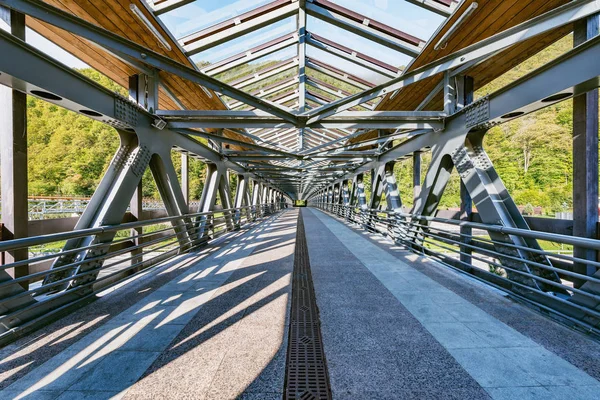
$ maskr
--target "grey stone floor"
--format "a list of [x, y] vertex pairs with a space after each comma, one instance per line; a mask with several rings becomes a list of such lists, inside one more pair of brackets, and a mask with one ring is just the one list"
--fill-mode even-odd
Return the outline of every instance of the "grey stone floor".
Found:
[[[105, 293], [99, 300], [39, 331], [0, 350], [0, 398], [47, 399], [281, 399], [283, 395], [287, 342], [291, 276], [298, 210], [291, 210], [215, 242], [198, 253], [185, 255], [116, 290]], [[600, 344], [511, 301], [500, 292], [427, 259], [353, 227], [316, 209], [302, 209], [317, 300], [320, 312], [323, 339], [334, 399], [600, 399]]]
[[[323, 339], [330, 370], [333, 391], [335, 398], [458, 398], [531, 399], [600, 399], [600, 384], [597, 372], [600, 362], [597, 356], [600, 344], [536, 314], [504, 297], [500, 292], [453, 272], [434, 262], [387, 243], [383, 239], [356, 230], [318, 210], [309, 209], [304, 212], [312, 268], [323, 327]], [[568, 357], [574, 351], [572, 346], [583, 346], [584, 351], [576, 350], [578, 357]], [[525, 320], [539, 329], [524, 328]], [[561, 337], [573, 341], [559, 343]]]

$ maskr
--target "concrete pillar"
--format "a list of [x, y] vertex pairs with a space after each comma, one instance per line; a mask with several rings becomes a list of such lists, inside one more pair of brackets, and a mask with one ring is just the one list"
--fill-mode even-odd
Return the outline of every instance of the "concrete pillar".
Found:
[[[573, 99], [573, 235], [583, 237], [597, 239], [598, 209], [598, 90], [594, 90]], [[575, 23], [574, 32], [574, 47], [599, 34], [599, 16], [595, 15]], [[578, 248], [574, 248], [574, 256], [590, 260], [597, 260], [597, 255], [595, 251]], [[574, 271], [581, 274], [592, 275], [595, 271], [594, 267], [580, 263], [575, 263]], [[575, 287], [580, 287], [585, 281], [575, 280]]]
[[[4, 86], [0, 86], [0, 147], [1, 169], [2, 221], [4, 225], [3, 239], [7, 240], [28, 237], [28, 200], [27, 149], [27, 95]], [[18, 38], [25, 40], [25, 15], [0, 7], [0, 27], [9, 31]], [[9, 263], [28, 259], [27, 249], [21, 249], [5, 254], [5, 262]], [[26, 265], [7, 272], [16, 278], [28, 275], [28, 266]], [[20, 285], [27, 290], [29, 284], [25, 282]]]

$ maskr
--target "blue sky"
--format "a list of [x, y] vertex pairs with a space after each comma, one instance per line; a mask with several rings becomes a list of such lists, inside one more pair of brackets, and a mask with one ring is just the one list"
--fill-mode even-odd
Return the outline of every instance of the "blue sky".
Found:
[[[442, 17], [402, 0], [334, 0], [335, 3], [427, 41], [442, 21]], [[162, 20], [176, 38], [181, 37], [268, 3], [273, 0], [199, 0], [160, 16]], [[345, 32], [334, 26], [309, 17], [307, 24], [308, 30], [344, 45], [355, 49], [395, 66], [407, 65], [409, 57], [371, 42], [358, 36]], [[268, 27], [194, 56], [195, 61], [203, 60], [214, 62], [295, 30], [295, 18], [290, 18]], [[33, 32], [29, 30], [27, 34], [29, 42], [64, 63], [72, 67], [83, 68], [85, 64]], [[308, 49], [308, 55], [336, 65], [358, 75], [376, 81], [384, 80], [374, 73], [316, 50]], [[294, 48], [271, 55], [269, 59], [283, 59], [295, 55]]]

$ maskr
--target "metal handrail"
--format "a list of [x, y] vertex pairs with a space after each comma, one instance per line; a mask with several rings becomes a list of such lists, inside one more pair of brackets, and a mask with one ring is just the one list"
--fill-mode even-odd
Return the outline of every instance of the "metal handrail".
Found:
[[207, 212], [189, 214], [185, 214], [178, 216], [164, 217], [150, 220], [138, 221], [113, 225], [107, 225], [94, 228], [90, 228], [67, 232], [56, 233], [31, 237], [10, 240], [0, 242], [0, 252], [8, 251], [12, 251], [20, 248], [29, 247], [45, 244], [49, 242], [60, 241], [79, 238], [106, 233], [114, 232], [122, 230], [134, 229], [156, 224], [165, 223], [204, 216], [212, 216], [217, 213], [224, 213], [239, 210], [250, 210], [254, 207], [264, 207], [276, 203], [267, 203], [254, 206], [246, 206], [239, 208], [233, 208]]
[[[282, 203], [268, 203], [133, 222], [12, 240], [0, 242], [0, 252], [31, 248], [68, 240], [158, 225], [159, 229], [152, 232], [143, 232], [106, 243], [96, 243], [50, 254], [43, 254], [27, 260], [21, 260], [0, 266], [0, 270], [36, 265], [79, 253], [92, 250], [89, 256], [44, 270], [39, 270], [26, 275], [0, 282], [0, 310], [6, 310], [0, 317], [0, 343], [6, 342], [8, 336], [22, 331], [22, 327], [31, 325], [31, 321], [43, 321], [67, 304], [74, 304], [101, 290], [130, 278], [141, 271], [164, 262], [176, 256], [196, 249], [213, 239], [270, 215], [286, 206]], [[43, 284], [29, 287], [29, 283], [44, 279]], [[22, 290], [14, 291], [14, 285], [28, 284]], [[91, 265], [100, 264], [86, 270], [78, 268], [86, 264]], [[52, 275], [61, 273], [53, 280], [45, 281]], [[112, 267], [120, 267], [113, 271], [100, 274]], [[112, 245], [120, 246], [115, 250], [109, 251]], [[164, 229], [163, 224], [172, 224]], [[130, 242], [131, 246], [121, 247]]]

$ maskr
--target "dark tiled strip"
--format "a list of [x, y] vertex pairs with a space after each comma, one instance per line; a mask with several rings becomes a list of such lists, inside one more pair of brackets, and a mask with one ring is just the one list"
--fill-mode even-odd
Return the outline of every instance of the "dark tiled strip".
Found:
[[331, 394], [326, 362], [323, 348], [319, 318], [310, 268], [309, 257], [302, 216], [300, 215], [298, 219], [294, 266], [292, 280], [292, 297], [288, 354], [287, 359], [285, 399], [311, 400], [318, 399], [331, 399]]

